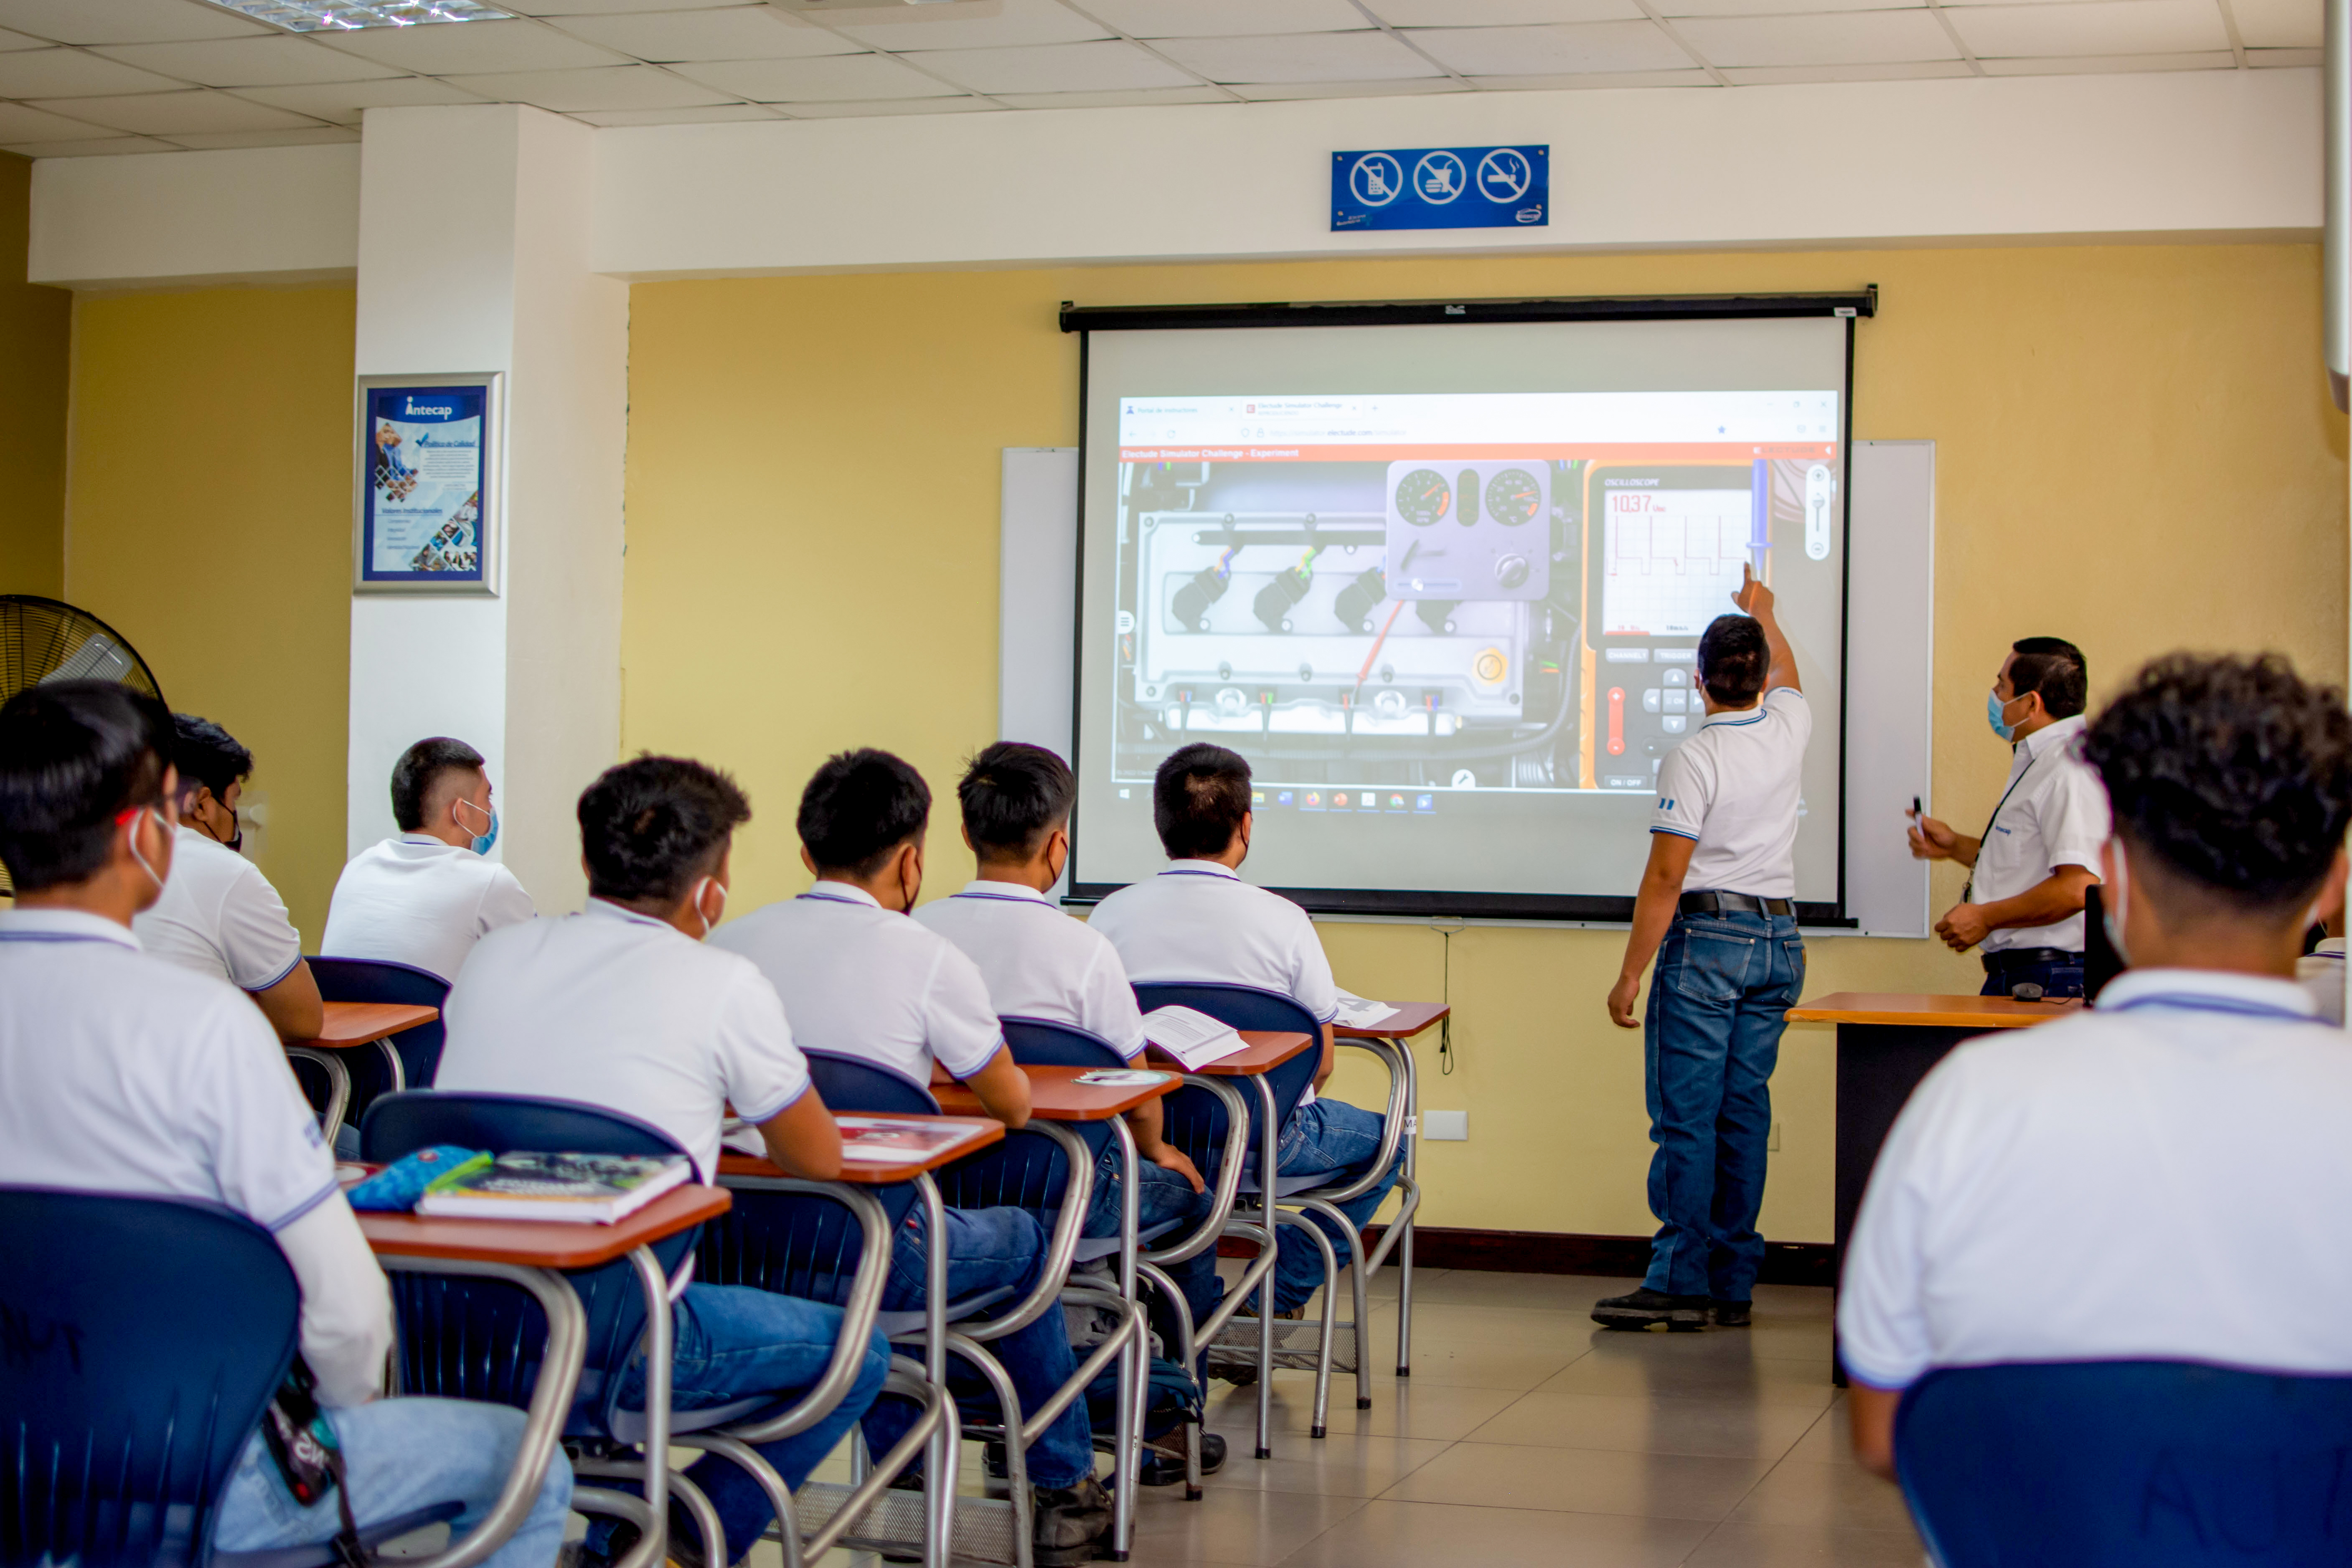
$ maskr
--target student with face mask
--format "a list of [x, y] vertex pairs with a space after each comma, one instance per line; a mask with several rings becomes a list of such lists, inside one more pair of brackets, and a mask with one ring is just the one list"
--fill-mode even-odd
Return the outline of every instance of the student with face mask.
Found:
[[2038, 985], [2045, 997], [2083, 995], [2085, 889], [2097, 880], [2098, 849], [2108, 835], [2108, 805], [2096, 775], [2077, 753], [2087, 690], [2086, 666], [2080, 649], [2060, 637], [2028, 637], [2014, 643], [1988, 695], [1987, 719], [1996, 737], [2013, 747], [2008, 783], [1980, 837], [1957, 833], [1944, 822], [1915, 812], [1907, 837], [1915, 859], [1954, 859], [1974, 870], [1960, 901], [1939, 921], [1936, 931], [1956, 952], [1981, 944], [1985, 995], [2010, 995], [2020, 984]]
[[331, 956], [401, 963], [453, 982], [477, 942], [493, 931], [535, 917], [534, 903], [512, 873], [488, 857], [500, 826], [482, 754], [460, 740], [437, 736], [415, 742], [399, 759], [391, 776], [391, 798], [398, 833], [352, 858], [337, 882], [320, 949]]

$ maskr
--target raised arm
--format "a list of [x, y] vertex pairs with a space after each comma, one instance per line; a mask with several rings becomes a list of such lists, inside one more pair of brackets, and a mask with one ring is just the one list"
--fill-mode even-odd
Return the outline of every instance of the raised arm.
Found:
[[1797, 664], [1791, 648], [1778, 624], [1774, 610], [1775, 597], [1771, 590], [1755, 577], [1752, 564], [1743, 563], [1743, 585], [1733, 595], [1737, 608], [1758, 620], [1768, 642], [1770, 658], [1764, 690], [1783, 687], [1801, 691]]

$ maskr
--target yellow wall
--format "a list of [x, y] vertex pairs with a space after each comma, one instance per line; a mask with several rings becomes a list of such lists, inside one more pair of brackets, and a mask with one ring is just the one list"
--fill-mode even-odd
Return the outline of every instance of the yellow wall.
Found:
[[[646, 283], [633, 289], [623, 747], [696, 753], [736, 771], [760, 813], [739, 844], [735, 908], [751, 909], [803, 885], [791, 823], [801, 783], [825, 752], [866, 742], [904, 752], [943, 795], [932, 835], [934, 894], [969, 877], [947, 790], [961, 755], [993, 737], [999, 449], [1076, 442], [1077, 342], [1055, 330], [1055, 304], [1814, 289], [1882, 284], [1884, 311], [1858, 331], [1854, 434], [1938, 440], [1937, 796], [1956, 817], [1990, 804], [2007, 759], [1981, 720], [1982, 691], [2011, 638], [2054, 632], [2084, 646], [2098, 689], [2151, 653], [2178, 646], [2284, 648], [2305, 671], [2340, 680], [2346, 670], [2346, 442], [2319, 365], [2319, 252], [2312, 246], [2204, 246], [1210, 265]], [[1597, 1233], [1646, 1232], [1640, 1037], [1610, 1027], [1601, 1005], [1622, 944], [1615, 933], [1475, 928], [1451, 941], [1458, 1072], [1438, 1077], [1433, 1039], [1423, 1043], [1424, 1106], [1469, 1110], [1472, 1142], [1424, 1145], [1429, 1224]], [[1833, 1099], [1830, 1032], [1793, 1027], [1774, 1087], [1783, 1137], [1764, 1220], [1774, 1239], [1825, 1240], [1830, 1233]], [[1809, 989], [1975, 989], [1975, 963], [1925, 943], [1843, 939], [1814, 943]], [[1444, 939], [1429, 929], [1325, 923], [1339, 983], [1369, 994], [1437, 994]]]
[[79, 299], [74, 314], [68, 596], [118, 627], [145, 657], [173, 706], [216, 720], [257, 755], [247, 795], [266, 803], [266, 823], [248, 828], [249, 850], [284, 898], [312, 950], [343, 858], [349, 646], [353, 289], [340, 287], [280, 290], [232, 289]]
[[0, 592], [63, 597], [65, 574], [64, 507], [68, 349], [72, 299], [67, 291], [26, 283], [30, 160], [0, 153]]

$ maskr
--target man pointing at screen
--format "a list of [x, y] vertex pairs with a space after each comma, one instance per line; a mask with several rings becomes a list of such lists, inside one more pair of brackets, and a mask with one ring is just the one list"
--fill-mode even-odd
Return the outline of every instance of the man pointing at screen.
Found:
[[1654, 1147], [1647, 1194], [1660, 1226], [1643, 1288], [1595, 1304], [1593, 1320], [1613, 1329], [1643, 1329], [1663, 1321], [1671, 1331], [1746, 1326], [1765, 1244], [1755, 1227], [1764, 1191], [1770, 1113], [1769, 1087], [1788, 1009], [1799, 1000], [1805, 959], [1792, 905], [1801, 767], [1811, 722], [1792, 652], [1775, 618], [1773, 595], [1746, 568], [1735, 614], [1717, 617], [1702, 636], [1696, 657], [1706, 716], [1695, 734], [1663, 760], [1648, 861], [1640, 885], [1621, 974], [1607, 1001], [1613, 1023], [1633, 1029], [1643, 974], [1654, 954], [1660, 962], [1644, 1017], [1646, 1094]]

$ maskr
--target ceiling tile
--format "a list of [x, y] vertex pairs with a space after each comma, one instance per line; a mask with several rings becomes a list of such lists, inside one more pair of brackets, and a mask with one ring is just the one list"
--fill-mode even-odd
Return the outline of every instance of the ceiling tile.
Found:
[[722, 103], [730, 96], [649, 65], [633, 65], [554, 71], [455, 75], [439, 79], [499, 101], [525, 103], [557, 112], [632, 109], [671, 109]]
[[1606, 0], [1366, 0], [1370, 9], [1382, 20], [1400, 27], [1454, 27], [1544, 25], [1613, 18], [1622, 14], [1621, 8]]
[[304, 37], [283, 37], [104, 47], [96, 51], [111, 59], [206, 86], [226, 88], [344, 81], [397, 76], [393, 68], [312, 43]]
[[899, 58], [959, 85], [989, 94], [1124, 90], [1198, 86], [1197, 79], [1141, 47], [1119, 40], [1006, 48], [908, 52]]
[[1148, 106], [1173, 104], [1230, 103], [1235, 100], [1229, 92], [1209, 85], [1124, 91], [1082, 91], [1034, 94], [995, 94], [1000, 104], [1011, 109], [1043, 110]]
[[477, 94], [431, 79], [409, 77], [356, 83], [241, 89], [239, 96], [277, 107], [340, 122], [357, 123], [365, 109], [479, 103], [486, 100]]
[[[1685, 16], [1777, 16], [1789, 14], [1792, 0], [1654, 0], [1662, 16], [1677, 20]], [[1808, 13], [1869, 11], [1908, 8], [1895, 0], [1794, 0], [1803, 5]]]
[[104, 129], [81, 121], [18, 103], [0, 103], [0, 145], [45, 140], [65, 140], [85, 138], [100, 133]]
[[1623, 71], [1517, 76], [1475, 76], [1469, 79], [1473, 86], [1483, 90], [1558, 90], [1665, 87], [1717, 87], [1717, 79], [1705, 70], [1693, 67], [1681, 69]]
[[359, 142], [361, 136], [356, 127], [323, 126], [309, 130], [179, 133], [170, 136], [172, 142], [185, 149], [206, 150], [287, 146]]
[[840, 23], [840, 31], [872, 47], [895, 51], [1033, 45], [1093, 40], [1109, 37], [1105, 29], [1055, 0], [1002, 0], [1002, 9], [989, 17], [925, 16], [922, 5], [908, 9], [908, 19], [874, 23]]
[[1933, 61], [1885, 62], [1866, 64], [1736, 68], [1724, 72], [1736, 86], [1942, 79], [1971, 76], [1975, 73], [1964, 59]]
[[667, 109], [637, 109], [579, 111], [572, 117], [591, 124], [602, 127], [635, 127], [727, 122], [749, 121], [776, 121], [781, 116], [763, 106], [738, 103], [730, 103], [707, 106]]
[[727, 5], [729, 0], [495, 0], [502, 8], [530, 16], [557, 17], [708, 10]]
[[1467, 76], [1498, 76], [1684, 68], [1696, 63], [1661, 29], [1646, 18], [1541, 26], [1415, 30], [1413, 42], [1445, 65]]
[[175, 152], [179, 150], [172, 143], [144, 137], [120, 135], [110, 137], [82, 139], [57, 142], [5, 144], [1, 150], [33, 159]]
[[46, 104], [98, 125], [138, 134], [169, 136], [178, 132], [251, 131], [302, 128], [315, 123], [288, 111], [209, 89], [102, 98], [79, 98]]
[[712, 10], [558, 18], [557, 24], [569, 33], [647, 61], [721, 60], [796, 58], [861, 52], [863, 46], [829, 30], [800, 22], [766, 5]]
[[724, 91], [762, 102], [845, 102], [898, 98], [915, 99], [954, 94], [954, 89], [887, 56], [871, 53], [803, 59], [694, 63], [676, 68], [678, 74]]
[[1988, 75], [2000, 77], [2109, 74], [2235, 68], [2235, 56], [2227, 49], [2160, 54], [2142, 53], [2091, 57], [1996, 58], [1979, 61]]
[[186, 84], [173, 79], [67, 47], [0, 53], [0, 99], [110, 95], [177, 89]]
[[0, 51], [6, 51], [51, 47], [49, 41], [28, 35], [0, 28]]
[[1960, 37], [1979, 58], [2094, 56], [2143, 53], [2173, 53], [2229, 48], [2229, 40], [2217, 5], [2210, 0], [2080, 0], [2068, 4], [1971, 5], [1948, 14]]
[[1165, 40], [1157, 46], [1169, 57], [1214, 81], [1299, 84], [1320, 81], [1358, 82], [1443, 76], [1438, 68], [1385, 32], [1364, 32]]
[[394, 67], [432, 75], [559, 69], [627, 63], [625, 58], [547, 26], [523, 20], [436, 24], [341, 33], [333, 36], [331, 47]]
[[1228, 84], [1237, 96], [1254, 101], [1386, 97], [1473, 90], [1466, 84], [1453, 77], [1436, 76], [1423, 79], [1341, 81], [1309, 81]]
[[[1958, 58], [1959, 53], [1928, 10], [1916, 9], [1854, 13], [1756, 17], [1699, 17], [1678, 20], [1675, 27], [1709, 63], [1723, 68], [1849, 64]], [[2161, 0], [2126, 0], [2129, 3], [2165, 3]]]
[[828, 118], [877, 117], [993, 111], [996, 107], [984, 99], [961, 95], [946, 97], [823, 102], [798, 102], [792, 105], [789, 113], [795, 118]]
[[2319, 47], [2324, 44], [2324, 0], [2230, 0], [2241, 37], [2247, 47]]
[[1203, 37], [1355, 30], [1367, 26], [1365, 15], [1348, 0], [1079, 0], [1087, 14], [1136, 37]]
[[58, 43], [83, 45], [142, 43], [269, 35], [274, 29], [221, 8], [194, 0], [0, 0], [0, 26]]
[[2250, 48], [2246, 51], [2248, 64], [2254, 68], [2271, 68], [2316, 67], [2324, 64], [2324, 48]]

